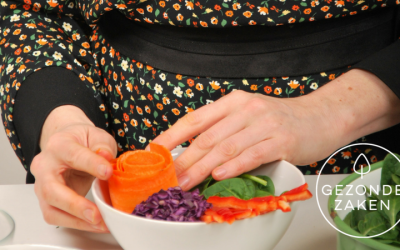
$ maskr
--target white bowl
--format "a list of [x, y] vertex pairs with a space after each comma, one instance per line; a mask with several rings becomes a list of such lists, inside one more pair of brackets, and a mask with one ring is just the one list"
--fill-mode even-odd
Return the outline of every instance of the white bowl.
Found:
[[[292, 212], [284, 213], [279, 210], [259, 216], [247, 219], [236, 221], [232, 224], [224, 223], [220, 224], [216, 223], [208, 224], [201, 222], [174, 222], [154, 220], [143, 218], [118, 211], [111, 206], [109, 195], [107, 182], [96, 179], [92, 185], [92, 191], [95, 203], [96, 203], [107, 226], [112, 234], [124, 249], [151, 250], [222, 250], [220, 249], [239, 250], [249, 249], [252, 250], [261, 250], [272, 249], [280, 240], [288, 228], [295, 214], [299, 203], [295, 202], [291, 204]], [[269, 176], [274, 181], [277, 196], [284, 191], [292, 189], [305, 183], [304, 175], [293, 165], [285, 161], [280, 161], [260, 166], [255, 170], [251, 171], [250, 174], [261, 174]], [[184, 149], [176, 149], [171, 152], [175, 159]]]

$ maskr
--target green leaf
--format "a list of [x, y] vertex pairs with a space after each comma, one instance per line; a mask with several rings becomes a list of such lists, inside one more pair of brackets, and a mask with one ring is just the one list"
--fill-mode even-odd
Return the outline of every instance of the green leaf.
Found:
[[189, 27], [190, 23], [190, 18], [186, 20], [186, 25], [188, 25]]
[[181, 83], [183, 82], [178, 82], [178, 86], [183, 87], [185, 87], [185, 84]]
[[17, 9], [12, 12], [15, 14], [17, 14], [21, 12], [21, 10], [19, 9]]
[[157, 100], [159, 100], [160, 99], [158, 95], [157, 94], [153, 94], [154, 98]]
[[257, 183], [256, 187], [260, 190], [262, 190], [269, 193], [273, 195], [275, 194], [275, 189], [273, 181], [268, 176], [262, 175], [258, 175], [255, 177], [257, 177], [266, 181], [267, 181], [267, 186], [264, 186], [258, 183]]
[[58, 66], [62, 65], [62, 63], [63, 62], [59, 61], [55, 64]]
[[13, 108], [11, 107], [9, 107], [9, 112], [12, 113], [13, 113]]
[[125, 108], [129, 107], [128, 106], [129, 100], [125, 100], [123, 106]]
[[250, 180], [246, 180], [239, 178], [230, 178], [232, 179], [227, 179], [217, 182], [206, 189], [203, 193], [207, 200], [210, 196], [229, 197], [233, 196], [240, 199], [251, 199], [255, 194], [255, 187]]
[[304, 22], [305, 20], [304, 16], [303, 18], [302, 16], [299, 21], [300, 22]]
[[35, 40], [35, 34], [33, 34], [30, 36], [30, 40]]
[[[359, 221], [358, 224], [358, 228], [360, 233], [365, 236], [371, 236], [382, 233], [383, 232], [390, 228], [390, 227], [387, 222], [384, 218], [379, 212], [380, 211], [374, 211], [367, 213], [364, 218], [364, 220]], [[398, 232], [397, 230], [391, 230], [383, 235], [377, 236], [381, 239], [389, 240], [394, 239], [396, 239]]]
[[[391, 185], [392, 191], [389, 195], [383, 195], [382, 190], [378, 196], [379, 202], [377, 202], [377, 209], [381, 210], [380, 209], [381, 205], [382, 207], [382, 214], [388, 218], [390, 227], [394, 225], [397, 221], [396, 219], [398, 214], [400, 210], [400, 196], [397, 196], [395, 191], [396, 187], [393, 185]], [[389, 209], [386, 208], [381, 202], [382, 202], [387, 205], [388, 203], [389, 205]]]
[[[396, 176], [400, 177], [400, 163], [395, 157], [390, 154], [388, 154], [385, 158], [383, 162], [383, 165], [381, 175], [381, 187], [384, 185], [396, 185], [396, 184], [393, 180], [392, 175], [396, 175]], [[396, 155], [395, 153], [396, 157], [400, 158], [400, 157], [397, 153]]]
[[156, 118], [158, 117], [158, 112], [156, 111], [155, 110], [153, 114], [155, 119]]
[[222, 3], [222, 6], [225, 8], [229, 8], [229, 5], [226, 3]]
[[227, 23], [227, 22], [224, 18], [221, 22], [221, 26], [224, 27]]
[[307, 5], [307, 3], [305, 2], [301, 2], [300, 4], [301, 6], [306, 7]]
[[369, 211], [361, 209], [360, 210], [356, 209], [355, 209], [346, 215], [346, 216], [343, 221], [353, 229], [357, 231], [358, 231], [358, 222], [365, 219], [365, 215], [369, 213]]
[[156, 9], [155, 12], [155, 17], [156, 17], [160, 14], [160, 10], [158, 9]]

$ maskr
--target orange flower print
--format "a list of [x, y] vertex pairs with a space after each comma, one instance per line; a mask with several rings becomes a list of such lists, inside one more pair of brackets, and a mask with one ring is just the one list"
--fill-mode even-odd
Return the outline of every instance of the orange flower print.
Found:
[[181, 80], [182, 80], [182, 75], [181, 74], [177, 74], [176, 77], [176, 79]]
[[182, 21], [183, 20], [183, 16], [180, 14], [178, 14], [177, 17], [177, 21]]
[[19, 35], [21, 33], [21, 29], [16, 29], [13, 33], [13, 35]]
[[186, 0], [185, 1], [185, 6], [186, 6], [188, 10], [193, 10], [194, 9], [194, 5], [193, 2]]
[[292, 8], [293, 11], [295, 11], [299, 10], [299, 6], [297, 5], [293, 5]]
[[357, 11], [352, 11], [354, 12], [350, 12], [350, 15], [354, 15], [357, 14]]
[[345, 3], [345, 1], [343, 0], [335, 0], [335, 3], [336, 7], [343, 7]]
[[125, 122], [128, 122], [129, 120], [129, 115], [126, 113], [123, 114], [123, 115]]
[[125, 134], [125, 132], [121, 129], [119, 129], [118, 132], [118, 136], [123, 137]]
[[340, 168], [339, 166], [336, 166], [332, 168], [332, 172], [335, 173], [339, 172]]
[[299, 82], [296, 80], [292, 80], [287, 84], [293, 89], [295, 89], [299, 86], [300, 86]]
[[105, 105], [103, 104], [102, 103], [99, 107], [101, 111], [105, 111]]
[[133, 86], [130, 82], [126, 80], [126, 87], [128, 91], [128, 92], [132, 92], [133, 88]]
[[211, 24], [215, 25], [218, 24], [218, 19], [214, 17], [212, 17], [211, 20]]
[[168, 120], [166, 116], [167, 115], [162, 115], [162, 118], [164, 122], [167, 122]]
[[147, 127], [152, 127], [150, 120], [149, 120], [145, 118], [142, 120]]
[[305, 14], [310, 14], [311, 12], [311, 8], [307, 8], [303, 11], [304, 13]]
[[249, 23], [249, 25], [256, 25], [257, 24], [254, 20], [250, 20]]
[[180, 113], [180, 111], [178, 109], [174, 108], [173, 107], [172, 111], [175, 115], [179, 115]]
[[329, 80], [334, 80], [335, 78], [335, 74], [330, 74], [329, 76]]
[[185, 92], [188, 97], [191, 98], [195, 95], [194, 94], [192, 90], [193, 89], [187, 89]]
[[176, 11], [180, 10], [180, 6], [181, 7], [179, 4], [175, 3], [173, 6], [173, 7]]
[[266, 94], [270, 94], [272, 92], [272, 88], [270, 86], [266, 86], [265, 85], [264, 90]]
[[167, 97], [163, 97], [163, 104], [166, 105], [170, 104], [170, 99]]
[[191, 108], [186, 106], [185, 106], [185, 112], [187, 113], [195, 111]]
[[139, 14], [144, 14], [144, 10], [142, 8], [138, 8], [136, 9]]
[[165, 1], [160, 1], [159, 4], [160, 7], [164, 8], [165, 6]]
[[309, 165], [311, 167], [316, 167], [318, 165], [317, 162], [315, 162]]
[[328, 160], [328, 164], [333, 165], [336, 161], [336, 159], [332, 158]]
[[85, 55], [86, 57], [86, 50], [82, 49], [79, 50], [80, 55], [84, 57]]
[[327, 12], [329, 9], [329, 7], [327, 6], [325, 6], [320, 9], [324, 12]]
[[163, 110], [163, 105], [161, 103], [157, 103], [156, 106], [159, 110]]
[[136, 127], [138, 124], [137, 120], [133, 119], [131, 119], [130, 124], [134, 127]]
[[351, 158], [352, 156], [351, 152], [349, 151], [344, 151], [346, 152], [341, 152], [342, 158], [347, 159]]
[[233, 15], [233, 11], [229, 10], [225, 12], [225, 15], [229, 17], [232, 17]]
[[39, 45], [43, 45], [42, 46], [47, 44], [48, 43], [46, 39], [42, 38], [41, 38], [37, 40], [36, 39], [36, 43], [38, 43]]
[[377, 160], [377, 157], [374, 155], [370, 157], [371, 162], [373, 163], [377, 162], [378, 158]]
[[332, 17], [333, 15], [329, 13], [327, 14], [326, 14], [325, 18], [328, 19]]
[[142, 109], [140, 107], [136, 106], [136, 111], [137, 109], [138, 114], [142, 115], [143, 113]]
[[217, 81], [213, 81], [209, 83], [214, 90], [217, 90], [221, 88], [219, 83]]
[[282, 93], [282, 89], [278, 87], [279, 88], [275, 88], [274, 93], [276, 95], [280, 95]]
[[189, 78], [187, 79], [187, 83], [189, 87], [193, 87], [194, 85], [194, 80]]
[[242, 8], [241, 7], [240, 3], [234, 3], [232, 6], [233, 10], [237, 10]]
[[200, 21], [200, 25], [203, 27], [208, 27], [208, 24], [206, 22], [202, 21]]
[[293, 23], [297, 20], [296, 19], [291, 17], [290, 19], [289, 17], [288, 23]]
[[267, 7], [259, 7], [261, 6], [257, 7], [258, 9], [258, 13], [259, 11], [260, 15], [264, 15], [269, 14], [269, 11]]
[[83, 47], [87, 49], [90, 48], [90, 44], [87, 42], [83, 42], [82, 44], [82, 48]]
[[363, 10], [363, 11], [368, 9], [369, 6], [365, 5], [363, 6], [362, 6], [361, 10]]
[[128, 7], [124, 4], [116, 4], [116, 8], [119, 9], [123, 10], [127, 8]]
[[257, 91], [258, 88], [257, 85], [254, 84], [250, 86], [250, 89], [254, 91]]
[[145, 112], [147, 113], [151, 113], [151, 110], [147, 104], [145, 107]]
[[152, 13], [153, 9], [152, 6], [148, 5], [147, 4], [146, 8], [149, 13]]
[[216, 11], [220, 11], [221, 10], [221, 6], [217, 4], [214, 6], [214, 8]]
[[245, 11], [243, 14], [245, 17], [250, 18], [252, 15], [253, 14], [249, 11]]
[[168, 19], [168, 15], [165, 11], [163, 14], [163, 18], [166, 19]]

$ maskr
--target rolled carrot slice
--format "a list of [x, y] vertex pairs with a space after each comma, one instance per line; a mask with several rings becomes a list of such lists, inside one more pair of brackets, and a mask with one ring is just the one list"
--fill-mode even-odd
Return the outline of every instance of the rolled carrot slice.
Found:
[[178, 183], [173, 162], [172, 156], [169, 150], [159, 144], [150, 143], [150, 151], [140, 150], [126, 152], [116, 159], [113, 163], [113, 175], [108, 181], [110, 196], [113, 207], [123, 212], [132, 213], [135, 207], [154, 193], [158, 192], [162, 189], [167, 190], [168, 188], [178, 186]]

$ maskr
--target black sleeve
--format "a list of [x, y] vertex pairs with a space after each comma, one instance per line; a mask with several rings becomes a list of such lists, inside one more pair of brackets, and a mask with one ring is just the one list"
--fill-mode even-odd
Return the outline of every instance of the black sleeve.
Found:
[[356, 68], [363, 69], [369, 71], [375, 75], [379, 78], [400, 98], [400, 40], [397, 40], [392, 44], [384, 49], [372, 55], [358, 63], [351, 68]]
[[79, 78], [74, 72], [62, 67], [46, 67], [28, 76], [17, 93], [14, 106], [14, 116], [13, 118], [16, 132], [20, 140], [22, 152], [28, 167], [28, 171], [26, 183], [34, 183], [34, 178], [30, 171], [30, 165], [35, 155], [40, 152], [39, 142], [42, 126], [49, 113], [58, 106], [67, 105], [74, 105], [81, 109], [96, 126], [106, 130], [106, 121], [103, 113], [100, 111], [98, 102], [93, 97], [93, 91], [88, 88]]

